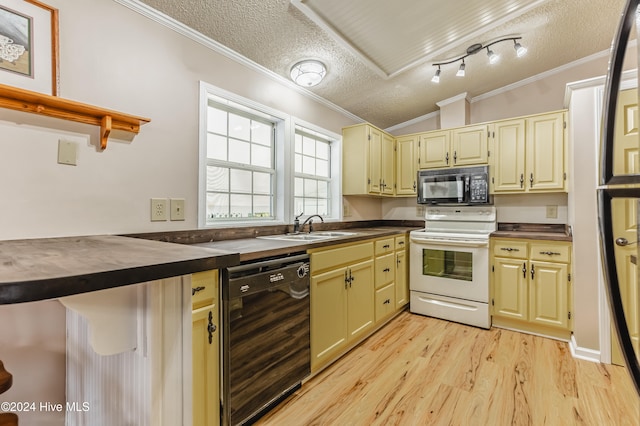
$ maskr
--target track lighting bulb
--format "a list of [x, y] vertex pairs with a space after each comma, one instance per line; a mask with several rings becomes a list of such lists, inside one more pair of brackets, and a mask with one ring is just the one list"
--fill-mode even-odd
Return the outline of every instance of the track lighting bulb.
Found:
[[464, 77], [465, 75], [465, 64], [464, 60], [463, 60], [456, 74], [457, 77]]
[[527, 49], [520, 44], [518, 41], [517, 43], [515, 39], [514, 41], [514, 48], [516, 51], [517, 57], [521, 57], [525, 55], [527, 53]]
[[431, 80], [434, 83], [439, 83], [440, 79], [440, 76], [441, 70], [439, 66]]
[[498, 62], [499, 60], [499, 55], [496, 54], [491, 50], [487, 46], [487, 55], [489, 58], [489, 60], [490, 64], [494, 64]]

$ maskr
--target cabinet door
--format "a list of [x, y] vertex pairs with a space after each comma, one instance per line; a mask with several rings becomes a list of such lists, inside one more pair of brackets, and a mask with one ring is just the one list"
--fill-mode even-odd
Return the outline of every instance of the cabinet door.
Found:
[[458, 166], [484, 164], [488, 164], [488, 144], [487, 125], [480, 125], [476, 126], [467, 126], [463, 128], [453, 130], [450, 156], [452, 156], [453, 166]]
[[[212, 305], [192, 311], [192, 346], [193, 390], [193, 426], [204, 426], [216, 424], [220, 421], [219, 376], [219, 355], [218, 312], [217, 305]], [[210, 342], [209, 331], [210, 323], [217, 328], [212, 333]]]
[[396, 271], [395, 280], [396, 302], [396, 307], [399, 309], [408, 303], [409, 299], [409, 292], [407, 276], [408, 272], [406, 260], [406, 251], [396, 251]]
[[515, 260], [503, 258], [494, 258], [494, 265], [493, 280], [494, 285], [493, 294], [493, 315], [522, 320], [527, 320], [527, 302], [528, 298], [527, 289], [527, 281], [528, 263], [524, 260]]
[[380, 192], [385, 195], [394, 195], [395, 179], [395, 165], [394, 138], [384, 132], [382, 135], [381, 152], [380, 150], [381, 160], [380, 173], [382, 181]]
[[311, 277], [310, 283], [311, 305], [311, 366], [313, 371], [338, 353], [347, 343], [348, 336], [347, 323], [347, 268], [343, 268], [328, 272]]
[[401, 137], [396, 140], [396, 195], [416, 196], [417, 174], [417, 141], [418, 137], [414, 135], [413, 136]]
[[526, 167], [525, 184], [530, 191], [564, 190], [564, 113], [554, 113], [544, 115], [527, 118], [526, 123], [527, 132], [526, 141]]
[[494, 143], [493, 158], [494, 166], [490, 172], [493, 173], [492, 180], [493, 191], [497, 193], [505, 191], [513, 192], [516, 191], [525, 192], [525, 119], [518, 119], [494, 123], [493, 130]]
[[[369, 131], [368, 142], [369, 148], [368, 152], [369, 174], [368, 182], [369, 186], [369, 193], [374, 194], [380, 194], [381, 192], [382, 177], [381, 172], [382, 132], [372, 127], [369, 127]], [[361, 161], [356, 158], [348, 159], [348, 161]]]
[[394, 283], [390, 284], [375, 291], [375, 319], [377, 323], [389, 317], [395, 310], [395, 287]]
[[375, 270], [374, 276], [375, 284], [375, 288], [378, 289], [390, 283], [394, 282], [395, 278], [395, 258], [394, 253], [389, 253], [389, 254], [381, 256], [376, 257], [374, 262]]
[[530, 315], [529, 320], [533, 323], [567, 329], [569, 325], [568, 312], [568, 270], [566, 264], [539, 262], [530, 262]]
[[449, 129], [444, 131], [440, 131], [425, 133], [420, 136], [419, 147], [419, 169], [449, 167], [452, 161], [449, 156], [450, 137], [450, 133]]
[[373, 261], [369, 260], [349, 267], [352, 280], [348, 287], [347, 296], [348, 301], [347, 314], [347, 323], [349, 340], [358, 339], [369, 331], [374, 324], [374, 272]]

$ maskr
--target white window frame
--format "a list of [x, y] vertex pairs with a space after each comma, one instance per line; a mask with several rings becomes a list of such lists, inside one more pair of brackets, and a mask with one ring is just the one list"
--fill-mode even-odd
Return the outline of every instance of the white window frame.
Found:
[[[295, 216], [294, 207], [294, 159], [295, 127], [299, 126], [326, 135], [331, 141], [331, 181], [330, 188], [331, 194], [330, 213], [324, 220], [329, 221], [338, 221], [342, 219], [342, 184], [341, 179], [342, 149], [342, 142], [341, 135], [328, 131], [318, 126], [207, 83], [200, 81], [199, 115], [199, 155], [198, 162], [199, 166], [198, 191], [198, 228], [221, 228], [228, 227], [291, 224]], [[257, 111], [274, 118], [276, 122], [274, 147], [275, 151], [275, 176], [273, 202], [274, 219], [226, 220], [213, 223], [207, 223], [206, 217], [206, 175], [207, 153], [207, 116], [208, 102], [211, 95]]]

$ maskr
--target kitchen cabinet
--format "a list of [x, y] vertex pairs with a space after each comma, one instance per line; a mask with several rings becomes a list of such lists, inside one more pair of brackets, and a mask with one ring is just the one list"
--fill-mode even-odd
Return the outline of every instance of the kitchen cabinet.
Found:
[[418, 163], [417, 154], [419, 135], [413, 135], [403, 136], [396, 139], [396, 181], [395, 196], [416, 196]]
[[493, 325], [516, 329], [563, 339], [569, 339], [571, 330], [571, 305], [572, 301], [570, 289], [571, 269], [570, 253], [572, 245], [567, 242], [495, 238], [491, 240], [492, 253], [491, 264], [491, 307], [493, 319]]
[[396, 310], [400, 310], [409, 303], [409, 286], [408, 273], [409, 273], [407, 261], [408, 257], [407, 253], [409, 248], [407, 235], [395, 236], [395, 290]]
[[566, 115], [564, 111], [542, 114], [511, 120], [500, 121], [492, 124], [490, 128], [494, 155], [491, 159], [491, 193], [557, 192], [566, 190], [566, 163], [567, 159], [566, 150]]
[[343, 128], [343, 195], [369, 195], [394, 196], [395, 175], [394, 137], [370, 124], [361, 124]]
[[395, 257], [395, 237], [390, 237], [375, 240], [375, 263], [374, 261], [375, 270], [374, 279], [376, 292], [375, 297], [375, 316], [376, 324], [384, 320], [394, 313], [396, 307], [395, 296], [395, 276], [396, 272]]
[[374, 306], [374, 245], [372, 240], [329, 248], [309, 250], [311, 266], [311, 369], [313, 373], [336, 358], [365, 337], [373, 329], [375, 317]]
[[482, 125], [467, 126], [459, 128], [429, 132], [420, 135], [418, 150], [419, 164], [420, 169], [442, 168], [458, 166], [465, 166], [487, 164], [489, 155], [488, 138], [488, 124], [480, 124]]
[[214, 270], [192, 274], [192, 353], [193, 383], [192, 387], [193, 409], [193, 426], [218, 424], [220, 418], [219, 377], [219, 281], [217, 270]]

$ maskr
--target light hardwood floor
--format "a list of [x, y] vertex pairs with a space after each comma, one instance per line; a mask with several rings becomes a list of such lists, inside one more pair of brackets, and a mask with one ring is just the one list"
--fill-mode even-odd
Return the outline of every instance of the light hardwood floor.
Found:
[[567, 343], [496, 328], [486, 330], [413, 314], [405, 311], [373, 336], [328, 368], [304, 384], [302, 388], [265, 416], [258, 424], [283, 426], [312, 425], [592, 425], [640, 425], [640, 400], [625, 368], [572, 359]]

